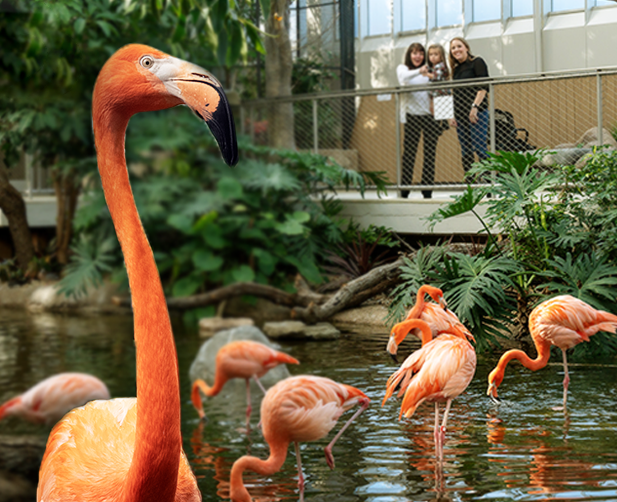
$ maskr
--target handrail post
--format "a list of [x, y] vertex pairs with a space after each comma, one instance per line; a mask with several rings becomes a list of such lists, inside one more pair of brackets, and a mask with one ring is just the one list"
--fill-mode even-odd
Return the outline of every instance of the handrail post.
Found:
[[489, 86], [489, 120], [490, 142], [490, 152], [494, 154], [496, 151], [496, 141], [495, 118], [495, 103], [494, 88], [494, 84], [490, 83]]
[[401, 145], [400, 136], [401, 138], [400, 119], [400, 93], [396, 91], [395, 96], [395, 131], [396, 139], [396, 183], [397, 191], [400, 191], [400, 186], [402, 182], [401, 161], [402, 150]]
[[318, 143], [318, 115], [317, 100], [313, 98], [312, 103], [313, 127], [313, 148], [314, 152], [313, 153], [317, 154], [319, 146]]
[[598, 131], [598, 143], [600, 146], [603, 145], [603, 106], [602, 99], [603, 101], [602, 90], [602, 76], [599, 70], [596, 74], [597, 100], [597, 109]]

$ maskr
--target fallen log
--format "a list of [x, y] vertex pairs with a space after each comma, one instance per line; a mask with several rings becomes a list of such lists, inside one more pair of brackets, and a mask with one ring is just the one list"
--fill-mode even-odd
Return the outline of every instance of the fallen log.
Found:
[[[405, 257], [401, 256], [394, 262], [374, 268], [367, 273], [342, 285], [335, 294], [321, 294], [313, 292], [300, 276], [296, 281], [297, 293], [289, 293], [272, 286], [248, 282], [241, 282], [222, 287], [206, 293], [184, 297], [174, 298], [167, 298], [168, 309], [182, 311], [220, 303], [233, 297], [248, 295], [264, 298], [276, 304], [286, 306], [292, 309], [291, 317], [310, 323], [326, 320], [339, 311], [356, 306], [381, 293], [398, 282], [399, 270]], [[131, 306], [130, 298], [113, 297], [111, 301], [120, 306]], [[413, 260], [415, 252], [404, 256]]]

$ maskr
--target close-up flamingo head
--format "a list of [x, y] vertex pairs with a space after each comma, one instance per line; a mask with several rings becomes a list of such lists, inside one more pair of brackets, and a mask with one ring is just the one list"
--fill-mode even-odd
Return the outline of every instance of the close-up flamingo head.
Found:
[[447, 304], [444, 297], [443, 292], [441, 289], [430, 286], [426, 286], [426, 293], [437, 303], [445, 310], [447, 310]]
[[119, 115], [127, 119], [136, 113], [166, 109], [183, 104], [187, 106], [208, 125], [218, 144], [225, 162], [229, 165], [235, 165], [238, 160], [238, 153], [235, 127], [230, 106], [221, 84], [210, 72], [194, 64], [169, 55], [146, 45], [130, 44], [118, 50], [103, 66], [96, 83], [93, 96], [94, 126], [97, 127], [97, 111], [102, 114]]
[[495, 402], [499, 403], [501, 401], [498, 397], [497, 390], [503, 380], [504, 375], [504, 371], [499, 367], [494, 368], [488, 376], [489, 385], [487, 391], [487, 395]]

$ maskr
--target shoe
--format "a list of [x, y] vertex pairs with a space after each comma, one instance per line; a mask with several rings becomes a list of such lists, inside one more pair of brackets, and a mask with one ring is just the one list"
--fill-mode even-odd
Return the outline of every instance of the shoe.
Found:
[[432, 191], [430, 190], [423, 190], [422, 193], [424, 199], [431, 199], [432, 197]]
[[401, 190], [400, 195], [401, 193], [401, 198], [408, 198], [409, 194], [409, 190]]

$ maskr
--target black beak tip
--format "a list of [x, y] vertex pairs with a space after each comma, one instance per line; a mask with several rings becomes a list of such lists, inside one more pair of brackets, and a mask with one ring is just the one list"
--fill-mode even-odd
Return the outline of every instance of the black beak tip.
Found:
[[394, 362], [398, 364], [399, 362], [397, 358], [396, 354], [390, 354], [391, 357]]
[[499, 405], [503, 402], [502, 401], [499, 397], [493, 396], [492, 394], [489, 396], [491, 400], [494, 404]]

